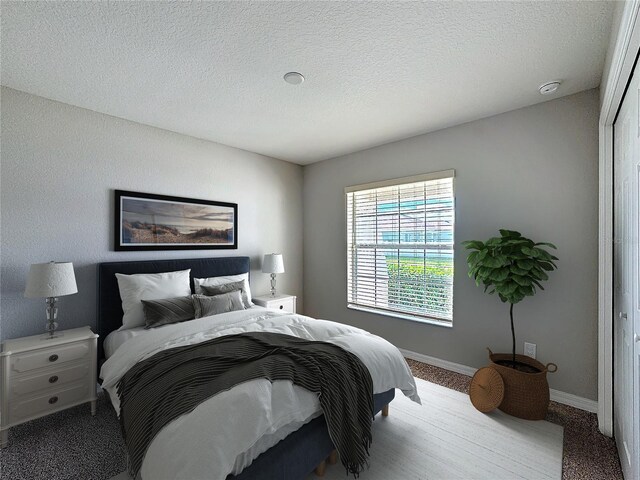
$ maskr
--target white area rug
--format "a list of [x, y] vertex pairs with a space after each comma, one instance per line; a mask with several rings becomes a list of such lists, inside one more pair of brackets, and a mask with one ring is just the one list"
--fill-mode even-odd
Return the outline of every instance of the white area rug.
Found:
[[[390, 417], [375, 416], [370, 463], [370, 468], [360, 475], [360, 480], [386, 480], [485, 479], [489, 480], [506, 479], [562, 479], [563, 427], [544, 421], [526, 421], [509, 416], [497, 410], [488, 414], [482, 414], [473, 407], [467, 395], [420, 379], [416, 379], [423, 406], [417, 405], [398, 392], [390, 407]], [[348, 479], [344, 469], [339, 463], [334, 465], [328, 465], [323, 480]], [[310, 474], [309, 480], [319, 478]]]

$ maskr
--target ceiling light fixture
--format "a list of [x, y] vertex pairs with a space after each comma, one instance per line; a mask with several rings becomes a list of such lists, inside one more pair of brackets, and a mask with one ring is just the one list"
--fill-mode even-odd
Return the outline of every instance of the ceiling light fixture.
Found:
[[298, 85], [304, 82], [305, 78], [304, 77], [301, 73], [295, 72], [288, 72], [283, 77], [286, 82], [293, 85]]
[[557, 80], [555, 81], [547, 82], [539, 87], [539, 92], [543, 95], [547, 95], [553, 93], [557, 91], [561, 83], [561, 81]]

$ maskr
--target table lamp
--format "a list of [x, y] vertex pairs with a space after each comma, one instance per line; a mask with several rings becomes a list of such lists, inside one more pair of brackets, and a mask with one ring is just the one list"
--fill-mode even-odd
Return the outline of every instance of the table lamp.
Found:
[[276, 274], [285, 272], [282, 254], [273, 253], [264, 255], [262, 267], [262, 273], [271, 273], [271, 295], [273, 298], [276, 294]]
[[25, 297], [31, 298], [46, 297], [47, 332], [45, 338], [54, 338], [62, 336], [61, 332], [56, 334], [58, 324], [55, 320], [57, 319], [57, 297], [77, 293], [77, 287], [72, 262], [51, 262], [47, 263], [32, 264], [29, 271], [25, 293]]

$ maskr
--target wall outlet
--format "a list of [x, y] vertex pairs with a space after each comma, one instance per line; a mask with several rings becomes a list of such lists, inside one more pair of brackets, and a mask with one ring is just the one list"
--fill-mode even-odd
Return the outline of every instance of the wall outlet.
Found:
[[536, 344], [525, 342], [524, 345], [524, 353], [525, 355], [535, 359], [536, 357]]

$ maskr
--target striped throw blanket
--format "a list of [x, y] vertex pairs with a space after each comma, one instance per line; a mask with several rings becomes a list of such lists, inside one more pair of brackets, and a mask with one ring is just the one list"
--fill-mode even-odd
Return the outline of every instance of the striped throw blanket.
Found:
[[374, 405], [372, 380], [369, 371], [355, 355], [331, 343], [306, 340], [287, 335], [265, 332], [254, 332], [220, 337], [197, 344], [174, 348], [160, 352], [136, 364], [121, 379], [117, 385], [117, 392], [121, 403], [120, 422], [129, 457], [129, 473], [135, 478], [139, 472], [147, 448], [157, 433], [174, 419], [195, 409], [200, 403], [216, 394], [253, 379], [286, 380], [317, 394], [327, 423], [329, 434], [347, 471], [357, 476], [366, 465], [372, 437], [371, 432]]

